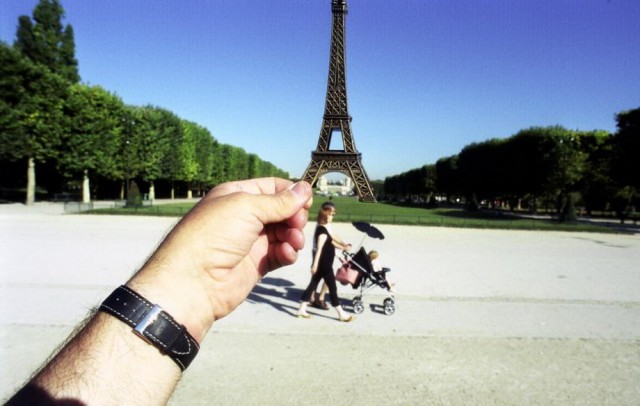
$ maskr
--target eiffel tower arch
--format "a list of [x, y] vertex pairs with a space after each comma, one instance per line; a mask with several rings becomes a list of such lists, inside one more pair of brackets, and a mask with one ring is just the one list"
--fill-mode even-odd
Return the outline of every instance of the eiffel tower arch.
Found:
[[[344, 174], [352, 179], [357, 193], [361, 201], [370, 202], [376, 201], [370, 182], [361, 161], [361, 154], [357, 151], [354, 141], [351, 128], [351, 117], [348, 111], [346, 85], [345, 42], [345, 28], [347, 9], [347, 0], [332, 0], [332, 23], [329, 71], [325, 107], [320, 134], [316, 150], [312, 152], [311, 162], [303, 174], [302, 179], [314, 185], [321, 176], [330, 172], [338, 172]], [[343, 143], [343, 150], [330, 149], [331, 141], [334, 132], [340, 132]]]

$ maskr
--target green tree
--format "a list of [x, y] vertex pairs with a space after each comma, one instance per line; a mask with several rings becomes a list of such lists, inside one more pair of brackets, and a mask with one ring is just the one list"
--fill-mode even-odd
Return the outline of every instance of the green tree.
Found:
[[140, 168], [139, 149], [141, 145], [141, 137], [137, 134], [144, 133], [144, 129], [139, 132], [139, 129], [143, 124], [136, 115], [136, 110], [130, 106], [125, 106], [119, 118], [118, 116], [117, 137], [119, 141], [118, 151], [116, 155], [115, 163], [116, 169], [114, 175], [115, 180], [121, 180], [120, 199], [129, 199], [129, 193], [131, 182], [140, 173]]
[[249, 178], [248, 161], [249, 163], [248, 156], [244, 149], [230, 145], [223, 144], [221, 154], [224, 167], [224, 181], [232, 181], [245, 179]]
[[182, 119], [182, 139], [179, 145], [178, 151], [180, 155], [181, 170], [180, 171], [180, 180], [181, 180], [187, 183], [187, 197], [192, 199], [192, 192], [198, 173], [198, 163], [196, 150], [198, 145], [197, 143], [199, 135], [200, 127], [194, 123]]
[[555, 195], [555, 191], [549, 192], [549, 180], [554, 169], [554, 164], [552, 151], [554, 144], [553, 140], [547, 137], [547, 128], [531, 128], [519, 131], [516, 135], [505, 139], [498, 154], [502, 166], [498, 174], [500, 178], [500, 200], [510, 202], [511, 208], [520, 208], [520, 204], [523, 199], [527, 200], [531, 211], [537, 211], [537, 200], [550, 194]]
[[392, 175], [394, 176], [389, 176], [385, 178], [384, 183], [383, 190], [385, 194], [389, 197], [390, 196], [396, 198], [401, 194], [399, 175]]
[[252, 153], [253, 154], [248, 154], [247, 158], [248, 178], [254, 178], [262, 176], [261, 159], [257, 155]]
[[619, 184], [640, 189], [640, 156], [640, 108], [618, 113], [616, 119], [618, 131], [613, 138], [616, 160], [616, 164], [614, 169], [614, 173]]
[[615, 186], [611, 173], [612, 158], [613, 158], [612, 138], [610, 134], [605, 131], [593, 131], [584, 133], [581, 137], [581, 148], [587, 156], [585, 163], [585, 168], [580, 185], [580, 193], [583, 199], [585, 208], [589, 216], [595, 210], [606, 210], [615, 195]]
[[27, 189], [26, 204], [32, 204], [35, 200], [36, 178], [36, 164], [54, 160], [58, 157], [63, 140], [64, 106], [68, 89], [67, 82], [59, 76], [50, 72], [45, 66], [35, 64], [20, 55], [17, 51], [3, 43], [0, 43], [0, 159], [21, 160], [27, 163]]
[[467, 146], [459, 153], [457, 163], [459, 178], [467, 199], [470, 209], [477, 209], [477, 199], [493, 201], [505, 194], [504, 169], [504, 140], [496, 139], [492, 139], [481, 143], [474, 143]]
[[171, 182], [171, 199], [175, 198], [175, 183], [179, 181], [188, 181], [190, 174], [186, 172], [192, 169], [195, 174], [195, 167], [193, 166], [195, 151], [192, 143], [190, 139], [185, 137], [183, 124], [181, 119], [174, 114], [165, 110], [163, 120], [165, 126], [164, 130], [168, 139], [169, 147], [167, 153], [164, 157], [161, 164], [162, 172], [162, 178]]
[[216, 154], [215, 150], [217, 146], [217, 142], [206, 128], [194, 123], [196, 148], [195, 151], [195, 156], [197, 163], [196, 186], [201, 197], [204, 194], [205, 190], [211, 187], [214, 182], [214, 169]]
[[385, 194], [403, 200], [408, 199], [412, 203], [417, 203], [422, 204], [431, 202], [433, 196], [436, 192], [436, 165], [424, 165], [422, 167], [410, 170], [401, 174], [386, 178], [382, 187]]
[[22, 54], [34, 62], [45, 66], [70, 82], [75, 83], [79, 82], [78, 63], [75, 57], [75, 45], [73, 29], [71, 25], [63, 26], [64, 10], [58, 0], [40, 0], [33, 10], [33, 21], [27, 16], [19, 16], [15, 46]]
[[633, 204], [640, 191], [640, 161], [638, 158], [640, 155], [640, 108], [618, 113], [616, 119], [618, 130], [612, 140], [613, 156], [612, 173], [617, 189], [615, 203], [615, 208], [622, 222], [628, 214], [635, 209]]
[[83, 201], [87, 203], [90, 199], [90, 188], [89, 181], [90, 175], [99, 175], [109, 178], [114, 178], [117, 173], [117, 156], [121, 141], [118, 129], [124, 106], [122, 100], [98, 86], [91, 87], [80, 84], [75, 84], [70, 87], [66, 106], [66, 115], [69, 123], [66, 141], [59, 159], [59, 165], [65, 173], [74, 177], [83, 176]]
[[211, 182], [211, 186], [215, 186], [225, 181], [225, 168], [223, 156], [223, 151], [224, 145], [218, 142], [214, 142], [212, 149], [211, 157], [212, 163]]
[[289, 173], [278, 168], [270, 162], [260, 160], [260, 172], [255, 176], [262, 177], [274, 177], [289, 178]]
[[459, 196], [461, 192], [461, 188], [459, 178], [459, 174], [457, 166], [458, 159], [458, 155], [454, 155], [449, 157], [439, 159], [435, 164], [436, 176], [436, 190], [440, 193], [444, 194], [449, 202], [455, 196]]
[[578, 190], [584, 173], [587, 154], [581, 148], [581, 133], [568, 130], [559, 126], [535, 127], [524, 130], [507, 139], [493, 139], [480, 143], [469, 144], [458, 154], [457, 175], [469, 201], [473, 203], [477, 199], [510, 201], [512, 207], [517, 206], [522, 198], [541, 195], [556, 200], [558, 212], [562, 213], [563, 208], [570, 209], [574, 203], [571, 199]]
[[548, 193], [557, 193], [557, 198], [558, 204], [557, 209], [560, 216], [560, 220], [564, 222], [574, 222], [577, 220], [574, 207], [575, 193], [579, 188], [579, 183], [582, 178], [583, 172], [585, 168], [586, 154], [580, 149], [580, 134], [557, 126], [545, 129], [547, 133], [547, 137], [551, 139], [553, 146], [549, 151], [548, 161], [552, 166], [551, 172], [548, 183]]
[[434, 163], [429, 165], [424, 165], [421, 169], [423, 176], [423, 185], [424, 187], [423, 192], [427, 198], [427, 203], [431, 204], [435, 201], [434, 197], [437, 192], [437, 186], [436, 188], [437, 180], [437, 173], [436, 168]]
[[132, 142], [135, 143], [135, 164], [137, 169], [136, 174], [149, 184], [148, 196], [151, 200], [155, 200], [155, 181], [164, 177], [163, 164], [168, 154], [172, 153], [170, 149], [174, 132], [179, 131], [177, 125], [179, 121], [175, 115], [168, 110], [152, 106], [130, 107], [131, 129]]

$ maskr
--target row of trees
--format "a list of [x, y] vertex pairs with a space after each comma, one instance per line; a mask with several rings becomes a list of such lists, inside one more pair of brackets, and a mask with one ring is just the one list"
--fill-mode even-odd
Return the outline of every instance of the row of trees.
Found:
[[[289, 177], [287, 173], [258, 157], [234, 146], [218, 143], [207, 129], [197, 124], [180, 118], [168, 110], [152, 106], [139, 107], [127, 105], [117, 96], [98, 86], [89, 86], [79, 82], [72, 26], [62, 26], [63, 9], [57, 0], [41, 0], [34, 9], [33, 20], [26, 16], [20, 17], [14, 46], [0, 43], [0, 165], [5, 173], [0, 179], [7, 186], [8, 180], [25, 178], [15, 171], [26, 171], [27, 203], [34, 202], [36, 186], [36, 166], [55, 172], [55, 181], [48, 183], [53, 192], [73, 183], [82, 186], [83, 200], [89, 200], [89, 196], [112, 197], [113, 190], [98, 186], [116, 182], [121, 185], [121, 198], [129, 179], [147, 184], [150, 198], [154, 198], [156, 181], [170, 186], [170, 196], [174, 197], [174, 185], [179, 184], [190, 197], [192, 190], [202, 191], [224, 181], [263, 176]], [[90, 185], [89, 178], [97, 180]]]
[[551, 204], [560, 214], [572, 217], [573, 204], [579, 201], [589, 213], [594, 210], [615, 210], [622, 215], [632, 207], [640, 188], [640, 108], [616, 115], [618, 131], [613, 135], [603, 131], [582, 132], [569, 130], [559, 126], [527, 129], [505, 139], [494, 139], [466, 146], [459, 154], [438, 160], [436, 164], [428, 165], [385, 179], [384, 192], [390, 198], [412, 199], [421, 202], [433, 202], [437, 196], [450, 200], [464, 199], [471, 208], [477, 208], [479, 201], [512, 208], [526, 208], [535, 212], [541, 204], [547, 206]]

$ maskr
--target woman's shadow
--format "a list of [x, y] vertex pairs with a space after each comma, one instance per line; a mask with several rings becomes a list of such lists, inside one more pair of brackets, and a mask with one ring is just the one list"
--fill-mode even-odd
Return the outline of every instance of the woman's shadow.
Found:
[[[263, 303], [271, 306], [275, 309], [288, 315], [295, 317], [304, 291], [303, 289], [295, 288], [293, 283], [286, 279], [270, 277], [264, 277], [254, 288], [245, 300], [251, 303]], [[350, 301], [342, 299], [341, 306], [347, 311], [353, 312], [353, 307]], [[328, 317], [328, 316], [317, 314], [317, 316]]]
[[295, 316], [302, 296], [303, 290], [295, 287], [291, 281], [282, 278], [264, 277], [254, 288], [245, 300], [251, 303], [263, 303], [271, 306], [277, 310], [292, 316]]

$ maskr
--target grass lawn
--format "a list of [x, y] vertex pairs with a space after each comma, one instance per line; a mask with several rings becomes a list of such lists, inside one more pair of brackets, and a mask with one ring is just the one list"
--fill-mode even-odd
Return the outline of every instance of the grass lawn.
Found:
[[[611, 228], [586, 224], [561, 224], [553, 220], [526, 218], [514, 215], [507, 212], [500, 213], [492, 211], [469, 212], [461, 209], [449, 208], [428, 209], [413, 207], [406, 207], [383, 203], [363, 203], [354, 198], [342, 197], [334, 197], [333, 201], [337, 208], [336, 222], [345, 222], [364, 221], [376, 224], [387, 224], [456, 227], [536, 230], [581, 231], [594, 232], [616, 232]], [[186, 214], [194, 203], [175, 203], [136, 208], [119, 208], [94, 210], [89, 213], [96, 214], [171, 216], [178, 217]], [[316, 196], [310, 212], [310, 220], [314, 220], [320, 205], [328, 199]]]

